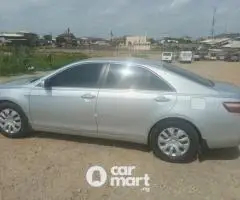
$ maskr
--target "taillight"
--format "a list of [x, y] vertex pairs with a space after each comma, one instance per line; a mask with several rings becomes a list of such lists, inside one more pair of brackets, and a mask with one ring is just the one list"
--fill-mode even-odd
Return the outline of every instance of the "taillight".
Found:
[[229, 112], [234, 113], [240, 113], [240, 102], [226, 102], [222, 104], [224, 105], [224, 106]]

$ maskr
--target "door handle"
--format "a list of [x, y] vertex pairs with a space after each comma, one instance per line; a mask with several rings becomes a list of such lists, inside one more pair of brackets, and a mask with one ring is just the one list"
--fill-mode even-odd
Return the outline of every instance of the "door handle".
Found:
[[81, 98], [86, 99], [92, 99], [96, 98], [96, 96], [88, 93], [89, 94], [85, 94], [81, 96]]
[[164, 96], [159, 96], [154, 99], [154, 100], [158, 102], [169, 102], [170, 100], [170, 99]]

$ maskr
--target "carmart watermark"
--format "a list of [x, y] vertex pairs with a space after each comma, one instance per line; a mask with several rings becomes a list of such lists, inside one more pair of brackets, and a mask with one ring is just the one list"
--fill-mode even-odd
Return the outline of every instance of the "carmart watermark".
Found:
[[100, 187], [104, 185], [107, 181], [109, 182], [110, 186], [115, 187], [142, 187], [141, 190], [143, 191], [150, 192], [150, 183], [149, 185], [150, 178], [148, 174], [144, 174], [144, 176], [133, 176], [133, 172], [136, 168], [136, 166], [115, 166], [111, 167], [110, 172], [110, 177], [107, 176], [107, 172], [106, 171], [103, 167], [99, 166], [91, 166], [87, 171], [86, 175], [86, 179], [89, 185], [93, 187]]

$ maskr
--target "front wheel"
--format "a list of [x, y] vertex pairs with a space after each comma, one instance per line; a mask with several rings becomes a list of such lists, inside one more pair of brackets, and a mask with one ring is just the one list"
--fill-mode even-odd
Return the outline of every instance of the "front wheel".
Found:
[[151, 146], [154, 154], [163, 160], [170, 162], [186, 162], [193, 161], [196, 157], [198, 151], [199, 143], [199, 139], [198, 134], [195, 128], [190, 124], [184, 121], [170, 120], [162, 123], [157, 124], [155, 128], [153, 128], [151, 135]]
[[2, 134], [7, 137], [12, 138], [26, 137], [29, 133], [28, 119], [20, 107], [17, 105], [9, 102], [5, 102], [5, 103], [0, 104], [0, 129]]

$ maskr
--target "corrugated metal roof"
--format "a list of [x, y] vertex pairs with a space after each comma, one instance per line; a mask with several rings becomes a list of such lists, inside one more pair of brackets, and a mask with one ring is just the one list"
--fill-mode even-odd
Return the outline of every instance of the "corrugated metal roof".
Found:
[[219, 38], [215, 39], [208, 39], [200, 42], [203, 43], [212, 45], [216, 44], [229, 41], [231, 39], [229, 38]]
[[23, 37], [23, 34], [13, 33], [0, 33], [0, 37]]
[[231, 41], [226, 45], [222, 46], [225, 48], [240, 48], [240, 41], [236, 41], [235, 40]]

